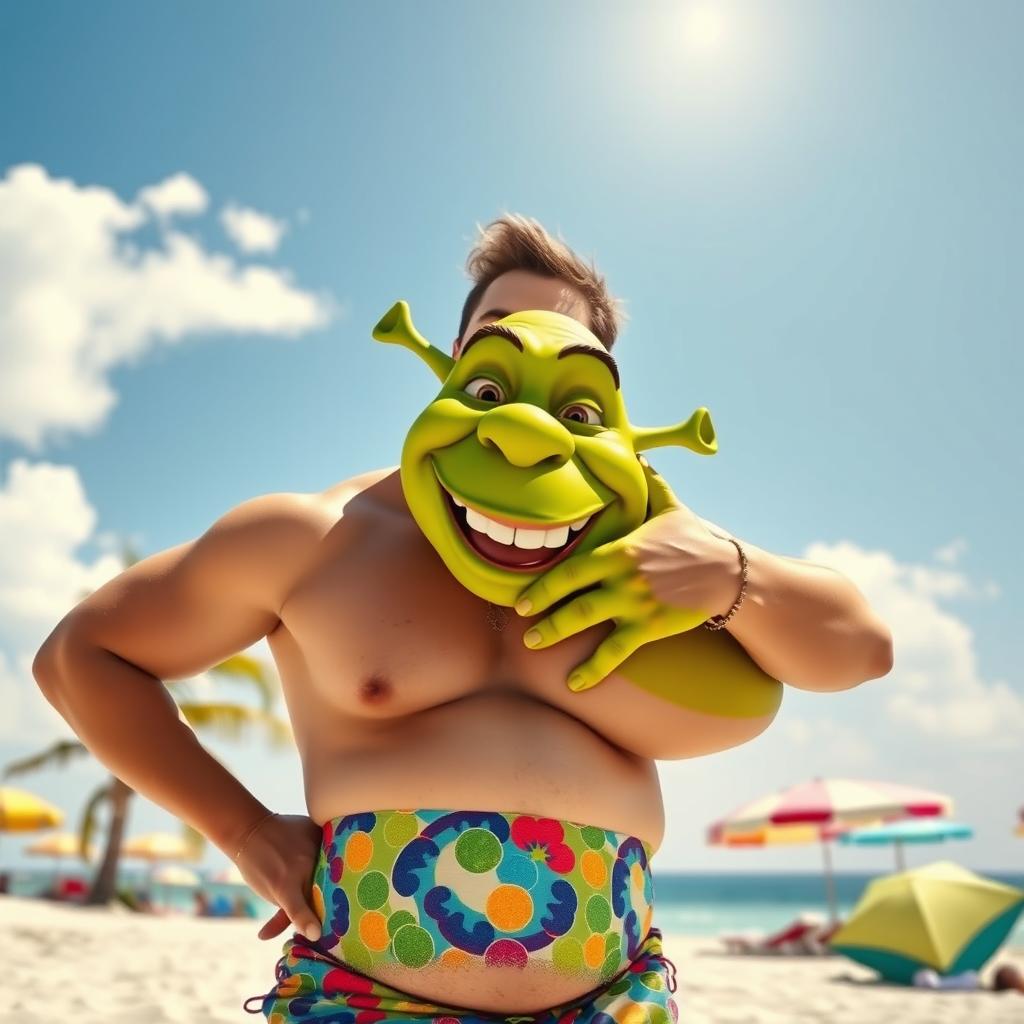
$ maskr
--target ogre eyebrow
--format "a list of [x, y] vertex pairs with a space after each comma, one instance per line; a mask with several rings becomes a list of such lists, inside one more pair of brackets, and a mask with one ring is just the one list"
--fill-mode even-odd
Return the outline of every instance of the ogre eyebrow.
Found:
[[587, 344], [579, 343], [566, 346], [559, 351], [557, 358], [560, 359], [570, 354], [585, 354], [601, 360], [608, 368], [613, 378], [616, 390], [620, 389], [620, 379], [617, 364], [611, 355], [606, 351]]
[[459, 359], [463, 358], [471, 346], [484, 337], [493, 336], [502, 337], [509, 341], [521, 352], [524, 348], [522, 340], [512, 328], [506, 325], [493, 324], [481, 327], [468, 339], [459, 352]]

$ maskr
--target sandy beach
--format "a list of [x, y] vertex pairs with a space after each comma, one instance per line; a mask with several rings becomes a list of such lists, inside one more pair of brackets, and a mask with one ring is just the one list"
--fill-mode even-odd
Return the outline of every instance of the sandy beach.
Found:
[[[0, 1019], [6, 1024], [48, 1024], [57, 1019], [72, 1019], [81, 1024], [207, 1024], [264, 1020], [241, 1010], [243, 999], [269, 989], [284, 936], [263, 943], [255, 937], [261, 921], [200, 919], [185, 916], [151, 917], [124, 911], [70, 907], [4, 895], [0, 899], [0, 946], [5, 960], [0, 990]], [[1024, 1020], [1024, 995], [1013, 993], [924, 991], [878, 984], [871, 973], [840, 957], [755, 958], [725, 955], [714, 938], [665, 934], [665, 951], [678, 967], [677, 999], [684, 1024], [797, 1024], [804, 1021], [843, 1024], [896, 1020], [909, 1024], [1007, 1024]], [[1002, 949], [995, 962], [1013, 962], [1024, 969], [1024, 948]]]

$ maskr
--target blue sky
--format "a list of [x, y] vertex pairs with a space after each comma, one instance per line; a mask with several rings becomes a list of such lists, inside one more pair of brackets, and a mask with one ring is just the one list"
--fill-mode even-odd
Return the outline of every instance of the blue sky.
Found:
[[[1024, 129], [1019, 115], [1024, 15], [1014, 3], [529, 3], [469, 4], [6, 4], [0, 17], [0, 405], [0, 685], [8, 713], [0, 731], [3, 762], [67, 733], [35, 691], [25, 661], [81, 589], [112, 574], [111, 537], [132, 536], [146, 554], [192, 539], [236, 502], [274, 490], [316, 490], [370, 467], [396, 464], [407, 425], [432, 392], [429, 374], [402, 354], [370, 341], [370, 327], [397, 297], [407, 299], [422, 333], [449, 345], [469, 283], [461, 269], [476, 228], [507, 210], [534, 216], [597, 264], [631, 316], [615, 349], [633, 422], [658, 425], [710, 407], [722, 445], [715, 459], [660, 451], [655, 463], [695, 511], [767, 550], [833, 564], [850, 575], [895, 628], [898, 664], [889, 678], [837, 696], [791, 695], [771, 732], [743, 749], [696, 762], [660, 763], [669, 818], [664, 868], [815, 867], [816, 853], [725, 854], [701, 846], [701, 827], [717, 812], [813, 773], [899, 779], [949, 791], [979, 837], [954, 852], [976, 868], [1020, 867], [1024, 846], [1009, 835], [1023, 792], [1024, 685], [1016, 643], [1024, 614], [1017, 526], [1022, 474], [1020, 412]], [[262, 799], [303, 809], [297, 759], [211, 744]], [[101, 772], [84, 767], [25, 780], [75, 816]], [[842, 850], [839, 867], [888, 866], [886, 853]], [[166, 827], [168, 815], [141, 800], [132, 827]]]

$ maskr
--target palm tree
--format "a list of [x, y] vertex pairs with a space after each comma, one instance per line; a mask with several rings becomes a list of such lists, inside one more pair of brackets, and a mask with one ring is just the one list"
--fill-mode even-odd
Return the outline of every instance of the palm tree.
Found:
[[[168, 680], [167, 684], [178, 706], [179, 718], [200, 734], [233, 740], [248, 739], [261, 729], [273, 749], [285, 749], [295, 743], [290, 724], [271, 711], [280, 688], [277, 679], [261, 661], [239, 652], [209, 669], [218, 677], [240, 681], [256, 690], [259, 700], [259, 707], [230, 702], [199, 702], [185, 680]], [[84, 859], [95, 831], [99, 810], [105, 804], [109, 805], [110, 815], [104, 854], [92, 882], [86, 903], [105, 904], [115, 896], [117, 872], [133, 789], [112, 773], [88, 798], [82, 812], [79, 829], [80, 850]], [[91, 756], [86, 746], [77, 739], [63, 739], [38, 753], [7, 764], [2, 772], [4, 779], [56, 765], [61, 767], [83, 756]], [[183, 835], [190, 850], [198, 858], [205, 847], [206, 838], [183, 821]], [[122, 548], [122, 560], [126, 569], [139, 557], [125, 544]]]

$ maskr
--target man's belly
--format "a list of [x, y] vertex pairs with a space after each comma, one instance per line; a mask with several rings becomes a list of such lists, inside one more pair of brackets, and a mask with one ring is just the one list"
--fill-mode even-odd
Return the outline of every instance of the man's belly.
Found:
[[623, 968], [650, 928], [654, 895], [649, 863], [663, 836], [663, 809], [655, 765], [613, 746], [573, 717], [532, 699], [504, 691], [487, 691], [416, 716], [413, 722], [385, 723], [365, 733], [358, 749], [304, 753], [308, 813], [323, 827], [324, 839], [313, 883], [313, 903], [321, 913], [322, 948], [362, 973], [430, 1001], [469, 1006], [493, 1012], [529, 1012], [577, 998]]

